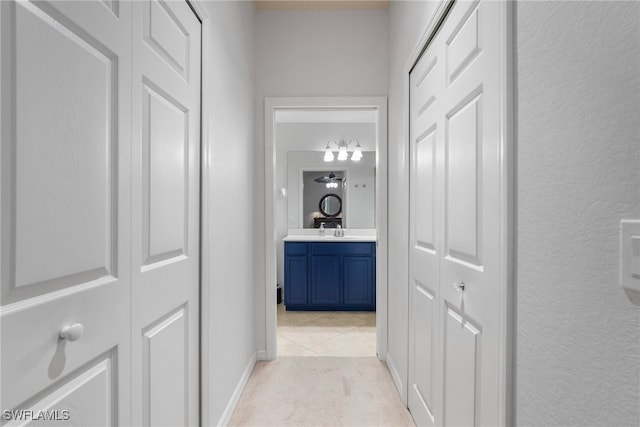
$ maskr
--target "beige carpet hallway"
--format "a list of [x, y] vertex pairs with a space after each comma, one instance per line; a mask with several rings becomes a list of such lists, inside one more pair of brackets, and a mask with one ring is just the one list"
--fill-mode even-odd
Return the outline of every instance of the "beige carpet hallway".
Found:
[[229, 424], [236, 427], [317, 426], [380, 426], [401, 427], [415, 425], [408, 411], [402, 403], [385, 364], [374, 357], [281, 357], [274, 361], [257, 363]]

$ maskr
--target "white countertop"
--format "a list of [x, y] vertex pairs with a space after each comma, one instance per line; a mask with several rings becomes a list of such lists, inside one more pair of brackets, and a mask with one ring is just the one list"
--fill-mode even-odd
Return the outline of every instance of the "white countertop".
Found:
[[326, 229], [326, 236], [316, 235], [290, 235], [284, 238], [283, 237], [283, 241], [316, 242], [376, 242], [376, 235], [346, 235], [342, 237], [334, 237], [332, 233], [333, 233], [333, 229]]

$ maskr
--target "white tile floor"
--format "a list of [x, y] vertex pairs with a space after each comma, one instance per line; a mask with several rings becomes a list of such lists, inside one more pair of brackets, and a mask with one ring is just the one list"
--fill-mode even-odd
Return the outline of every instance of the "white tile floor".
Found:
[[323, 357], [376, 357], [376, 337], [375, 312], [286, 311], [283, 304], [279, 304], [277, 312], [278, 320], [277, 336], [278, 344], [278, 357], [296, 356]]

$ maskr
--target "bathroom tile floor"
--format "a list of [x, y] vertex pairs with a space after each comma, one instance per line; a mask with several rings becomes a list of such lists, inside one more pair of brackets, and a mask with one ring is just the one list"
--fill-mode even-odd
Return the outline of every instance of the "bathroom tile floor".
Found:
[[376, 357], [376, 337], [375, 312], [286, 311], [283, 304], [278, 304], [277, 309], [278, 328], [277, 326], [278, 357], [294, 356], [299, 357]]

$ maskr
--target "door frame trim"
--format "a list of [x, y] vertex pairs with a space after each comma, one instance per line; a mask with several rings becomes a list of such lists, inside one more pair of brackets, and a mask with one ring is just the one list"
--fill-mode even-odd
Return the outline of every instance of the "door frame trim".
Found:
[[210, 275], [209, 263], [203, 261], [209, 258], [211, 250], [209, 240], [205, 238], [209, 234], [211, 213], [214, 209], [211, 205], [212, 197], [210, 197], [210, 170], [212, 162], [213, 147], [211, 139], [212, 132], [208, 123], [204, 119], [212, 109], [212, 100], [204, 95], [210, 89], [213, 65], [204, 52], [210, 51], [210, 44], [212, 29], [211, 18], [202, 0], [185, 0], [201, 23], [201, 55], [200, 126], [200, 253], [199, 265], [200, 269], [199, 288], [199, 374], [199, 405], [199, 425], [210, 425], [210, 409], [207, 403], [211, 401], [211, 392], [208, 379], [210, 374], [209, 361], [209, 349], [207, 337], [209, 333], [208, 323], [204, 320], [209, 318], [209, 286], [204, 286], [205, 283], [209, 283]]
[[[501, 246], [501, 269], [500, 334], [501, 340], [500, 359], [501, 375], [499, 383], [500, 391], [500, 426], [506, 426], [515, 424], [516, 386], [516, 281], [516, 203], [516, 131], [514, 109], [517, 105], [515, 82], [516, 71], [515, 58], [515, 2], [508, 1], [503, 3], [501, 11], [504, 27], [500, 29], [501, 73], [500, 97], [501, 101], [500, 129], [501, 137], [501, 212], [502, 232], [500, 236]], [[456, 0], [440, 0], [411, 53], [404, 68], [403, 79], [403, 136], [402, 140], [406, 163], [409, 167], [402, 177], [408, 185], [410, 181], [410, 118], [409, 109], [410, 73], [426, 50], [450, 11]], [[404, 403], [408, 405], [409, 377], [409, 362], [410, 318], [407, 314], [406, 368], [404, 385], [399, 390]], [[410, 311], [410, 246], [402, 263], [406, 266], [406, 274], [402, 279], [406, 287], [406, 314]], [[405, 230], [407, 246], [410, 245], [410, 223], [408, 219], [410, 210], [410, 191], [407, 184], [405, 194], [407, 203], [404, 207], [407, 219]]]
[[283, 109], [326, 108], [348, 109], [359, 108], [375, 109], [379, 115], [376, 125], [376, 212], [377, 247], [376, 262], [376, 324], [377, 334], [376, 347], [378, 359], [386, 361], [387, 349], [387, 304], [388, 280], [387, 276], [388, 226], [387, 219], [388, 215], [387, 194], [388, 179], [387, 166], [388, 161], [387, 142], [387, 96], [369, 97], [357, 96], [355, 97], [265, 97], [264, 103], [265, 125], [265, 281], [263, 285], [265, 292], [265, 352], [257, 352], [267, 360], [275, 360], [277, 353], [277, 320], [276, 299], [277, 261], [275, 245], [276, 236], [275, 215], [275, 199], [277, 190], [275, 184], [275, 163], [276, 159], [274, 123], [276, 110]]

